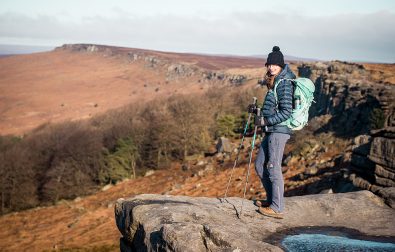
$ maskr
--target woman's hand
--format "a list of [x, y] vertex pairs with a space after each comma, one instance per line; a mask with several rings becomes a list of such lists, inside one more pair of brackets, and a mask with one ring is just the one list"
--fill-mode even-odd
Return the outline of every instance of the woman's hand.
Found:
[[267, 125], [265, 123], [264, 117], [259, 115], [256, 115], [255, 118], [255, 126], [263, 126]]

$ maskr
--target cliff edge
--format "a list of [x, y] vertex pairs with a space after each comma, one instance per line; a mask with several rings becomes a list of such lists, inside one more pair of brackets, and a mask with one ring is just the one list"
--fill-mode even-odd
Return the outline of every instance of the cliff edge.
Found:
[[224, 200], [213, 198], [145, 194], [126, 199], [119, 199], [115, 206], [115, 217], [117, 226], [123, 236], [120, 241], [121, 251], [282, 251], [276, 239], [289, 230], [306, 227], [322, 227], [354, 230], [360, 234], [378, 237], [386, 237], [395, 241], [395, 221], [393, 217], [395, 210], [387, 206], [382, 199], [367, 190], [349, 193], [329, 194], [321, 194], [290, 197], [286, 198], [285, 218], [281, 220], [266, 217], [258, 213], [252, 201], [244, 200], [242, 216], [238, 218], [236, 213], [239, 213], [242, 199], [238, 198], [228, 198]]

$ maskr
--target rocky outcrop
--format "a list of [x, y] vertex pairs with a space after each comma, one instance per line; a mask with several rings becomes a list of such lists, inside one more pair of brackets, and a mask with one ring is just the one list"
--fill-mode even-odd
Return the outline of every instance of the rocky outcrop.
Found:
[[175, 79], [181, 77], [190, 77], [194, 75], [198, 70], [197, 68], [192, 66], [193, 65], [181, 64], [170, 64], [167, 69], [167, 79], [170, 80]]
[[395, 171], [395, 127], [389, 127], [379, 130], [372, 132], [373, 141], [372, 139], [372, 144], [369, 155], [369, 159], [376, 163], [376, 164], [380, 165], [393, 172]]
[[243, 210], [241, 218], [237, 218], [243, 200], [239, 198], [230, 198], [221, 201], [215, 198], [193, 198], [184, 196], [154, 195], [141, 195], [128, 199], [119, 199], [115, 206], [115, 217], [118, 228], [122, 235], [120, 242], [121, 251], [282, 251], [272, 237], [280, 236], [288, 230], [299, 227], [322, 226], [336, 228], [344, 227], [357, 230], [367, 235], [380, 236], [393, 236], [395, 232], [394, 210], [385, 205], [380, 198], [368, 191], [361, 191], [352, 193], [336, 194], [321, 194], [286, 198], [285, 218], [281, 220], [266, 217], [258, 213], [256, 208], [251, 201], [244, 200]]
[[[350, 167], [351, 174], [350, 178], [354, 185], [360, 188], [370, 190], [375, 193], [384, 197], [390, 206], [395, 207], [394, 200], [395, 194], [391, 194], [395, 191], [395, 127], [387, 127], [383, 129], [374, 131], [373, 130], [371, 135], [362, 135], [355, 138], [348, 158], [350, 162]], [[389, 187], [394, 188], [394, 189], [385, 189]]]
[[111, 56], [123, 59], [129, 64], [140, 63], [146, 68], [151, 69], [157, 73], [159, 72], [164, 73], [166, 81], [176, 81], [179, 79], [188, 78], [191, 80], [195, 80], [199, 82], [207, 82], [224, 83], [234, 85], [242, 85], [247, 81], [252, 79], [253, 77], [242, 74], [237, 74], [225, 73], [219, 70], [210, 70], [197, 65], [196, 62], [175, 62], [171, 58], [166, 56], [166, 53], [157, 53], [150, 51], [139, 49], [117, 47], [91, 44], [67, 44], [56, 48], [55, 51], [63, 51], [61, 50], [83, 53], [97, 53], [107, 57]]
[[231, 76], [227, 76], [227, 78], [230, 82], [231, 83], [236, 85], [240, 85], [244, 83], [247, 79], [247, 76], [243, 75], [229, 75]]
[[315, 100], [310, 111], [312, 116], [331, 115], [332, 118], [323, 130], [332, 130], [336, 132], [340, 135], [354, 135], [367, 134], [371, 129], [394, 125], [395, 89], [395, 85], [391, 85], [383, 83], [376, 83], [370, 78], [369, 73], [362, 65], [351, 63], [334, 61], [330, 62], [307, 63], [303, 64], [298, 68], [300, 76], [309, 78], [314, 81], [316, 86], [315, 95]]
[[220, 137], [218, 140], [216, 147], [217, 152], [220, 153], [229, 153], [233, 151], [232, 146], [228, 138], [224, 137]]
[[222, 72], [212, 71], [206, 71], [201, 74], [201, 77], [202, 75], [204, 81], [226, 81], [236, 86], [241, 85], [245, 82], [250, 79], [248, 76], [240, 74], [233, 75], [231, 74], [226, 74]]
[[91, 44], [65, 44], [61, 46], [56, 48], [55, 47], [55, 51], [60, 51], [65, 50], [75, 52], [80, 52], [95, 53], [99, 52], [106, 56], [114, 55], [111, 49], [111, 47], [107, 46]]
[[155, 56], [147, 55], [149, 56], [144, 57], [145, 65], [145, 67], [152, 68], [154, 69], [160, 67], [158, 66], [162, 66], [166, 65], [167, 62], [162, 62], [162, 60]]

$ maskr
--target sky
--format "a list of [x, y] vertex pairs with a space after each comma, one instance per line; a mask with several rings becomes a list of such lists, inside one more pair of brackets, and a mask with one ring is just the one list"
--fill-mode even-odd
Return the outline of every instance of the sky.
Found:
[[0, 0], [0, 44], [11, 45], [59, 46], [70, 43], [89, 43], [178, 52], [244, 55], [267, 55], [274, 45], [278, 45], [284, 54], [300, 57], [327, 60], [363, 61], [395, 63], [395, 0], [333, 0], [329, 1], [297, 0], [268, 1], [263, 0], [91, 0]]

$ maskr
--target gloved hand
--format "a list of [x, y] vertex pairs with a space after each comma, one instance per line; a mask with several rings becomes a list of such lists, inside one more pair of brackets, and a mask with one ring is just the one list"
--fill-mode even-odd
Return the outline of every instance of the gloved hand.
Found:
[[252, 104], [248, 105], [247, 109], [248, 113], [251, 113], [256, 114], [257, 106], [256, 104]]
[[255, 126], [265, 126], [265, 121], [263, 116], [257, 115], [255, 117]]

